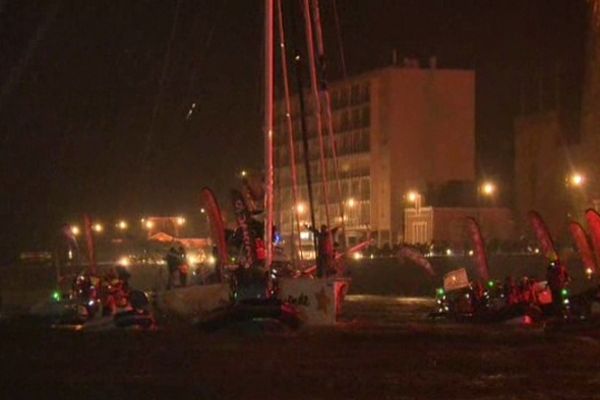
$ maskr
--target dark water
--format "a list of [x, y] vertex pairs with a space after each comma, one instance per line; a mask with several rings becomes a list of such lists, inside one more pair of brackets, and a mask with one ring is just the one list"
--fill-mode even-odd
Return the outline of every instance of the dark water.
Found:
[[207, 334], [183, 324], [168, 324], [153, 332], [115, 331], [100, 333], [53, 331], [18, 325], [2, 325], [0, 332], [0, 361], [4, 369], [0, 385], [0, 398], [115, 399], [447, 399], [575, 399], [600, 398], [600, 335], [592, 328], [550, 333], [541, 327], [529, 328], [499, 325], [463, 325], [432, 321], [425, 317], [432, 304], [432, 299], [371, 296], [348, 297], [341, 324], [335, 327], [261, 334], [224, 332]]

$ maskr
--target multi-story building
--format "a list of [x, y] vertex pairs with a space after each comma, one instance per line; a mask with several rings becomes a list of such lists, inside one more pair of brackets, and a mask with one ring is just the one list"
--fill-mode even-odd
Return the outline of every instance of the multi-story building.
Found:
[[[598, 154], [600, 154], [600, 0], [592, 0], [587, 3], [589, 8], [587, 25], [584, 77], [582, 87], [549, 91], [555, 99], [542, 101], [548, 97], [542, 88], [544, 82], [540, 78], [538, 93], [534, 93], [540, 103], [545, 103], [532, 110], [527, 110], [515, 119], [515, 203], [518, 214], [522, 217], [529, 209], [537, 210], [545, 219], [552, 233], [557, 237], [568, 238], [568, 223], [573, 220], [582, 222], [585, 210], [589, 208], [600, 210], [600, 166]], [[561, 87], [560, 80], [557, 76], [552, 83], [557, 89]], [[521, 99], [522, 109], [528, 102]], [[566, 76], [567, 80], [573, 80], [573, 76]], [[576, 100], [581, 96], [581, 104]]]
[[[333, 128], [337, 152], [341, 200], [333, 172], [333, 165], [328, 136], [325, 129], [326, 155], [329, 185], [329, 212], [331, 225], [340, 225], [339, 199], [344, 203], [345, 226], [351, 244], [371, 235], [379, 244], [401, 242], [403, 234], [405, 195], [409, 190], [417, 190], [423, 193], [452, 181], [475, 181], [475, 141], [474, 137], [475, 115], [475, 75], [473, 71], [438, 69], [433, 61], [428, 68], [420, 68], [412, 61], [410, 67], [390, 66], [330, 84]], [[293, 199], [291, 187], [290, 159], [285, 110], [282, 100], [278, 105], [276, 136], [276, 187], [278, 222], [284, 237], [289, 237], [293, 221]], [[325, 224], [325, 202], [320, 165], [320, 152], [313, 102], [308, 92], [306, 109], [310, 164], [315, 202], [316, 225]], [[307, 191], [298, 96], [292, 99], [292, 118], [295, 137], [296, 168], [299, 176], [300, 203], [308, 205]], [[308, 213], [304, 213], [301, 223], [309, 223]]]

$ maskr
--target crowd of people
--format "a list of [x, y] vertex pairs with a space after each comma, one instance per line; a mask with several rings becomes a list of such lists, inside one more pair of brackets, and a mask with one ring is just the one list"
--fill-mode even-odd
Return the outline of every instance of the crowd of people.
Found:
[[[525, 276], [517, 280], [512, 276], [507, 276], [503, 282], [490, 281], [486, 284], [479, 281], [472, 281], [468, 291], [469, 307], [476, 313], [501, 308], [512, 308], [522, 306], [527, 307], [534, 306], [539, 308], [546, 313], [557, 315], [562, 315], [565, 295], [570, 279], [566, 266], [558, 262], [551, 262], [548, 267], [546, 275], [546, 284], [542, 285], [534, 278]], [[498, 299], [502, 299], [501, 304], [491, 304]]]
[[[458, 256], [468, 256], [472, 254], [473, 246], [467, 243], [460, 245], [453, 243], [442, 241], [435, 241], [430, 243], [416, 244], [399, 243], [393, 244], [385, 243], [380, 246], [371, 245], [365, 252], [366, 257], [372, 256], [376, 258], [387, 257], [395, 257], [400, 249], [406, 246], [414, 248], [424, 255], [431, 256], [445, 256], [449, 255]], [[504, 241], [491, 239], [486, 244], [486, 254], [491, 255], [511, 254], [509, 255], [522, 254], [541, 255], [541, 251], [535, 242], [523, 238], [518, 240], [508, 240]], [[557, 244], [557, 248], [561, 248]], [[569, 245], [569, 242], [564, 245]]]

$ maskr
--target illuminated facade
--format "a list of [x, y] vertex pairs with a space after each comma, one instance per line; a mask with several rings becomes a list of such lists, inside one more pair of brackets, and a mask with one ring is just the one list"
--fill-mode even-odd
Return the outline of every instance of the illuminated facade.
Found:
[[[429, 68], [417, 68], [412, 63], [410, 68], [394, 66], [368, 72], [330, 85], [334, 129], [346, 230], [351, 244], [371, 236], [380, 244], [397, 242], [403, 240], [404, 209], [406, 205], [405, 194], [412, 189], [425, 194], [429, 188], [438, 186], [450, 181], [475, 181], [475, 141], [474, 137], [475, 115], [475, 75], [473, 71], [437, 69], [434, 64]], [[285, 237], [289, 238], [294, 216], [290, 160], [285, 111], [281, 100], [278, 104], [276, 132], [276, 185], [277, 223]], [[325, 201], [319, 163], [319, 146], [313, 103], [307, 94], [307, 120], [309, 143], [309, 155], [316, 208], [316, 225], [325, 224]], [[299, 204], [308, 205], [308, 197], [303, 159], [298, 97], [292, 98], [292, 118], [295, 137], [296, 168], [299, 176]], [[330, 224], [335, 226], [341, 223], [337, 184], [333, 177], [333, 164], [329, 145], [326, 151], [329, 186]], [[301, 217], [302, 224], [308, 224], [310, 220], [307, 209]], [[328, 135], [324, 140], [329, 143]]]

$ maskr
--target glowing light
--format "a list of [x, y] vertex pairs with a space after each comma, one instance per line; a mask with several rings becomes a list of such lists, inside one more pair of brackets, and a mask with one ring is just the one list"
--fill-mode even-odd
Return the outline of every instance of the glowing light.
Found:
[[407, 193], [407, 197], [408, 201], [412, 202], [416, 202], [419, 196], [419, 193], [415, 191], [411, 191]]
[[488, 285], [490, 288], [494, 287], [495, 284], [494, 281], [488, 281]]
[[61, 299], [61, 295], [59, 291], [54, 291], [52, 294], [52, 296], [53, 300], [58, 301], [62, 300]]
[[572, 186], [578, 187], [583, 185], [585, 182], [585, 177], [582, 175], [578, 173], [572, 173], [568, 178], [568, 183]]
[[127, 221], [121, 220], [116, 225], [118, 229], [122, 230], [126, 230], [128, 227]]
[[204, 208], [201, 208], [200, 211], [203, 215], [206, 211]]
[[301, 231], [300, 234], [300, 239], [303, 240], [309, 240], [310, 238], [310, 232], [308, 231]]
[[72, 250], [69, 250], [68, 253], [68, 259], [71, 260], [73, 259], [73, 254]]
[[93, 230], [97, 233], [101, 233], [103, 230], [104, 229], [102, 224], [98, 223], [95, 223], [92, 227]]
[[352, 208], [356, 206], [356, 200], [353, 198], [349, 198], [347, 201], [347, 203], [348, 207]]
[[176, 220], [177, 225], [180, 226], [184, 225], [186, 222], [185, 218], [183, 217], [177, 217]]
[[246, 177], [247, 176], [247, 172], [246, 170], [242, 170], [240, 174], [241, 174], [242, 177]]
[[473, 256], [474, 255], [474, 251], [473, 250], [469, 250], [468, 253], [469, 256]]
[[77, 226], [71, 226], [70, 230], [73, 235], [78, 236], [80, 233], [80, 228]]
[[588, 267], [585, 271], [587, 275], [592, 275], [593, 273], [593, 272], [592, 268]]
[[437, 290], [436, 289], [437, 295], [442, 296], [445, 294], [445, 290], [443, 288], [439, 288]]
[[145, 228], [149, 230], [153, 229], [155, 225], [154, 223], [155, 222], [151, 220], [147, 220], [146, 222], [145, 220]]
[[353, 259], [355, 260], [359, 260], [363, 259], [364, 256], [363, 255], [361, 252], [356, 252], [354, 253], [353, 254]]
[[446, 255], [451, 256], [453, 253], [452, 249], [448, 248], [447, 250], [446, 248]]
[[299, 203], [295, 206], [295, 211], [296, 209], [297, 213], [301, 215], [305, 213], [306, 211], [306, 207], [304, 203]]
[[561, 295], [564, 297], [568, 296], [568, 290], [566, 289], [562, 289], [561, 291]]
[[493, 195], [496, 191], [496, 187], [494, 183], [490, 182], [484, 182], [481, 187], [481, 191], [484, 195], [489, 196]]
[[213, 265], [215, 265], [217, 260], [216, 259], [214, 256], [210, 255], [207, 259], [208, 264], [212, 266]]
[[126, 267], [131, 265], [131, 261], [129, 257], [125, 256], [122, 256], [117, 262], [118, 265]]
[[189, 254], [185, 256], [189, 264], [196, 264], [199, 262], [199, 258], [197, 255], [193, 254]]
[[534, 251], [535, 254], [539, 254], [540, 252], [539, 248], [535, 248]]

